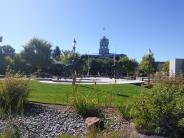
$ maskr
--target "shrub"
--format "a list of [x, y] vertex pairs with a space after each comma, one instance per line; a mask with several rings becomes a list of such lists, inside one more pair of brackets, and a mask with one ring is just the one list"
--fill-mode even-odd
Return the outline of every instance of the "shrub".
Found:
[[61, 134], [61, 136], [60, 134], [58, 138], [80, 138], [80, 136], [74, 136], [67, 134]]
[[134, 112], [133, 116], [136, 127], [139, 131], [146, 133], [154, 133], [175, 137], [180, 137], [184, 135], [184, 123], [183, 119], [184, 115], [184, 80], [180, 78], [176, 77], [177, 78], [169, 78], [165, 79], [161, 78], [156, 81], [155, 84], [152, 89], [147, 89], [142, 95], [137, 98], [133, 107]]
[[[84, 136], [82, 137], [89, 138], [126, 138], [128, 137], [133, 138], [137, 138], [137, 135], [135, 131], [133, 129], [132, 132], [131, 131], [129, 135], [125, 130], [112, 131], [106, 132], [108, 131], [97, 132], [94, 130], [88, 130], [87, 134]], [[81, 136], [74, 136], [67, 134], [62, 134], [58, 137], [61, 138], [81, 138]]]
[[75, 84], [74, 89], [72, 100], [73, 98], [72, 103], [72, 104], [79, 114], [83, 116], [84, 117], [95, 116], [99, 116], [99, 112], [100, 112], [98, 107], [97, 106], [96, 102], [97, 104], [97, 102], [89, 98], [88, 97], [88, 96], [83, 95], [79, 92], [78, 85], [76, 85]]
[[12, 128], [7, 128], [1, 135], [0, 133], [0, 138], [20, 138], [20, 133], [19, 135], [18, 129]]
[[23, 75], [19, 74], [18, 73], [14, 75], [10, 73], [7, 73], [5, 79], [2, 83], [2, 85], [0, 91], [0, 109], [1, 115], [5, 113], [5, 114], [22, 113], [23, 113], [23, 106], [25, 102], [27, 99], [29, 92], [29, 82]]
[[132, 105], [130, 104], [126, 105], [123, 105], [118, 107], [120, 112], [122, 115], [124, 119], [128, 121], [132, 119]]
[[8, 120], [8, 124], [5, 129], [4, 129], [2, 133], [0, 133], [0, 138], [20, 138], [20, 135], [18, 127], [13, 120], [9, 119], [11, 120]]

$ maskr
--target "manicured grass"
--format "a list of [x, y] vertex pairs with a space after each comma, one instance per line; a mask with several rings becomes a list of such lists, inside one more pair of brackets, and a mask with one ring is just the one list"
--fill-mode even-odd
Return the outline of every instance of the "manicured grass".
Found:
[[[93, 100], [98, 101], [102, 104], [109, 104], [111, 100], [113, 105], [118, 105], [125, 104], [130, 101], [134, 100], [134, 96], [138, 95], [142, 92], [144, 88], [143, 87], [127, 84], [118, 84], [114, 85], [112, 84], [110, 85], [79, 85], [78, 87], [78, 91], [82, 94]], [[31, 81], [31, 91], [29, 99], [29, 101], [38, 102], [49, 103], [60, 104], [64, 104], [71, 103], [73, 91], [73, 85], [50, 84], [41, 83], [37, 81]]]

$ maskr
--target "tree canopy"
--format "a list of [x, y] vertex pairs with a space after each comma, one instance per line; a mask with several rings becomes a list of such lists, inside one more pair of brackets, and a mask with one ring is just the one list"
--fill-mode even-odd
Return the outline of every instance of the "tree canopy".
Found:
[[59, 61], [61, 53], [61, 51], [59, 47], [60, 46], [56, 46], [54, 50], [53, 51], [52, 55], [55, 60]]
[[140, 62], [140, 66], [141, 72], [142, 70], [144, 74], [148, 74], [150, 69], [150, 73], [152, 73], [156, 72], [157, 67], [154, 56], [153, 54], [149, 56], [147, 55], [143, 56], [142, 59], [141, 64]]
[[163, 69], [162, 67], [163, 72], [167, 75], [169, 75], [169, 61], [165, 62], [163, 65]]
[[0, 74], [4, 74], [8, 66], [11, 66], [13, 62], [13, 58], [15, 55], [15, 50], [12, 46], [8, 45], [2, 45], [4, 46], [0, 46]]
[[12, 46], [8, 45], [3, 45], [1, 49], [2, 54], [5, 56], [14, 56], [15, 54], [15, 50]]
[[32, 66], [38, 70], [36, 71], [40, 71], [46, 68], [48, 68], [51, 62], [51, 58], [50, 60], [51, 54], [51, 49], [52, 45], [48, 42], [44, 40], [36, 38], [34, 38], [30, 40], [24, 47], [24, 51], [22, 53], [23, 57], [26, 61], [28, 63]]
[[[72, 64], [72, 61], [74, 58], [74, 55], [73, 51], [69, 50], [63, 50], [61, 54], [60, 59], [63, 64]], [[80, 54], [78, 53], [77, 52], [75, 56], [77, 56], [75, 58], [78, 59], [80, 58]]]

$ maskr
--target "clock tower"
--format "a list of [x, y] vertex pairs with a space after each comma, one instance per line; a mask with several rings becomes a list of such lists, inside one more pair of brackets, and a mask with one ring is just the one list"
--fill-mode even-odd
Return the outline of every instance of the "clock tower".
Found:
[[104, 36], [100, 41], [100, 45], [99, 54], [105, 56], [105, 55], [109, 55], [109, 48], [108, 47], [109, 43], [109, 39], [108, 39]]

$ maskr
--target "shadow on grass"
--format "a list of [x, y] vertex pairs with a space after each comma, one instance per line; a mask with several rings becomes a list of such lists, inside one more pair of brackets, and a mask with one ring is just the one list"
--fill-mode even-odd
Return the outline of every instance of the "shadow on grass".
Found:
[[110, 91], [105, 91], [101, 89], [100, 89], [95, 86], [95, 89], [93, 84], [93, 86], [80, 85], [80, 87], [86, 88], [90, 90], [95, 90], [99, 92], [108, 92]]
[[82, 85], [79, 86], [82, 87], [87, 88], [93, 90], [94, 90], [94, 88], [90, 86]]
[[130, 97], [128, 95], [120, 94], [116, 94], [117, 96], [124, 97]]

